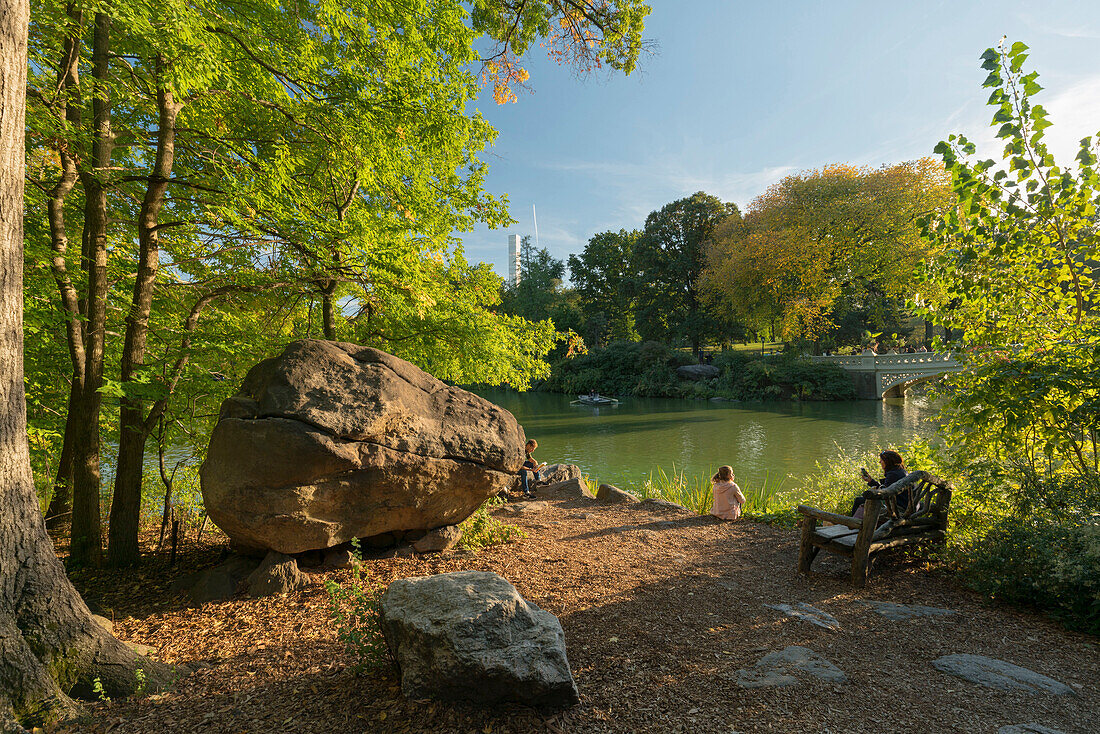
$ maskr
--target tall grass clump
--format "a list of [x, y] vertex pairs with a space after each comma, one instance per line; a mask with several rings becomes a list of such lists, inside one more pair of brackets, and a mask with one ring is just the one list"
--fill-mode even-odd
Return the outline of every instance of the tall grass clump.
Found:
[[660, 466], [651, 471], [646, 479], [631, 488], [630, 492], [640, 499], [656, 498], [665, 500], [682, 506], [700, 515], [709, 513], [713, 503], [713, 490], [708, 476], [689, 476], [683, 470], [677, 471], [675, 465], [668, 473]]

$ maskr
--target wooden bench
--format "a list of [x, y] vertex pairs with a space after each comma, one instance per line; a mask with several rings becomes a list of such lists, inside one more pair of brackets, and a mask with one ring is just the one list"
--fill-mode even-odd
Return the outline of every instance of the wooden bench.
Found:
[[[820, 549], [852, 558], [851, 581], [858, 586], [865, 585], [870, 573], [872, 556], [881, 551], [927, 540], [942, 542], [946, 534], [951, 493], [950, 484], [924, 471], [915, 471], [888, 487], [873, 488], [864, 492], [864, 519], [842, 515], [803, 505], [797, 507], [803, 516], [798, 572], [809, 573], [812, 563]], [[902, 510], [898, 510], [897, 499], [906, 489], [912, 492], [908, 505]], [[818, 521], [832, 522], [830, 526], [818, 527]]]

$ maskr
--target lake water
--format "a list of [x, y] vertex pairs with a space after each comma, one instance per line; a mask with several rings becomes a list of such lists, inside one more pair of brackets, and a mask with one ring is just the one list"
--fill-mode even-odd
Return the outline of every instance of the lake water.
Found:
[[655, 467], [683, 469], [690, 475], [712, 474], [720, 465], [731, 464], [742, 487], [758, 487], [766, 479], [773, 488], [780, 480], [784, 489], [795, 488], [789, 475], [800, 476], [812, 470], [816, 460], [834, 457], [840, 449], [875, 452], [933, 433], [932, 419], [936, 412], [926, 397], [915, 397], [902, 400], [835, 402], [732, 403], [662, 399], [622, 398], [619, 407], [598, 408], [569, 404], [573, 396], [543, 393], [480, 389], [475, 392], [512, 412], [530, 437], [540, 444], [535, 456], [541, 463], [573, 463], [597, 480], [626, 487], [644, 480]]

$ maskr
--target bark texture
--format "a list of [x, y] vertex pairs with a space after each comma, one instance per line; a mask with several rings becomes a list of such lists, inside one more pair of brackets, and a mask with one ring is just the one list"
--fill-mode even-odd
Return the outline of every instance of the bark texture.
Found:
[[168, 678], [164, 665], [138, 656], [94, 622], [86, 605], [67, 579], [46, 532], [30, 472], [23, 377], [22, 298], [22, 228], [28, 5], [27, 0], [8, 0], [0, 5], [0, 506], [5, 509], [0, 515], [0, 731], [12, 732], [66, 718], [78, 710], [68, 693], [91, 692], [92, 681], [98, 677], [105, 689], [121, 695], [135, 690], [138, 666], [156, 686]]

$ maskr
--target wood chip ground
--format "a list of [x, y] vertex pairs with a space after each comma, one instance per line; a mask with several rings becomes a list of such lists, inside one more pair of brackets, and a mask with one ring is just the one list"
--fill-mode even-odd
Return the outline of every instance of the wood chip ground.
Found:
[[[366, 572], [376, 582], [467, 569], [491, 570], [510, 580], [526, 598], [560, 617], [582, 702], [566, 712], [549, 713], [516, 706], [490, 708], [403, 699], [396, 670], [358, 676], [328, 617], [324, 579], [349, 580], [349, 570], [311, 573], [309, 587], [283, 597], [235, 600], [195, 607], [168, 591], [172, 578], [217, 561], [223, 545], [185, 549], [174, 570], [155, 560], [136, 573], [86, 575], [76, 580], [92, 604], [114, 620], [121, 639], [153, 646], [163, 661], [199, 668], [166, 694], [89, 705], [90, 716], [73, 731], [154, 734], [185, 733], [502, 732], [993, 732], [1005, 725], [1035, 722], [1073, 734], [1100, 733], [1100, 642], [1026, 610], [992, 606], [956, 585], [948, 573], [901, 553], [881, 559], [867, 589], [850, 587], [843, 559], [821, 554], [810, 577], [797, 575], [798, 531], [633, 506], [596, 506], [582, 500], [558, 500], [535, 512], [497, 514], [528, 532], [524, 540], [479, 551], [367, 560]], [[992, 691], [939, 672], [931, 666], [936, 657], [964, 651], [1019, 664], [1073, 686], [1077, 696], [1056, 696]], [[801, 645], [825, 656], [849, 676], [841, 685], [809, 679], [786, 688], [744, 689], [737, 685], [737, 670], [752, 667], [766, 652]], [[863, 598], [949, 608], [957, 615], [895, 622], [872, 612]], [[764, 604], [807, 602], [839, 619], [842, 629], [834, 633], [783, 615]]]

